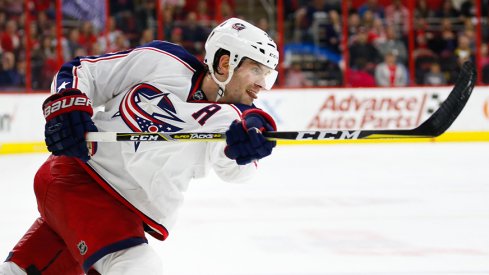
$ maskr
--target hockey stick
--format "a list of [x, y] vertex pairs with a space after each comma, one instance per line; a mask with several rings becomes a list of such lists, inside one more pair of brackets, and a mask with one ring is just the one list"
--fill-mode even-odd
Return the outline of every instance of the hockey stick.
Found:
[[[338, 130], [316, 131], [287, 131], [265, 132], [264, 136], [271, 140], [335, 140], [358, 139], [386, 139], [409, 138], [426, 138], [437, 137], [447, 130], [462, 111], [470, 96], [476, 82], [477, 76], [474, 65], [470, 62], [465, 62], [462, 67], [454, 87], [447, 98], [441, 105], [438, 110], [419, 126], [413, 129], [401, 130]], [[92, 132], [87, 134], [87, 141], [96, 142], [138, 141], [214, 141], [225, 140], [226, 136], [225, 133], [152, 133], [144, 132], [128, 133], [106, 132]]]

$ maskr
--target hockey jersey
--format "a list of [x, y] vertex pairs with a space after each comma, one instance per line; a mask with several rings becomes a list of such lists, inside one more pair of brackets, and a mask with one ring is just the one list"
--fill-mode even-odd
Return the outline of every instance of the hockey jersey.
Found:
[[[94, 115], [93, 120], [99, 131], [128, 132], [217, 132], [225, 131], [233, 120], [240, 118], [242, 111], [249, 106], [208, 102], [199, 87], [206, 73], [204, 65], [180, 46], [162, 41], [155, 41], [127, 51], [91, 57], [80, 57], [63, 65], [52, 82], [51, 92], [56, 93], [65, 88], [77, 88], [86, 94], [92, 101], [95, 108], [103, 108]], [[147, 231], [156, 238], [163, 240], [168, 236], [168, 231], [175, 222], [177, 211], [183, 200], [183, 192], [187, 189], [191, 179], [203, 177], [212, 169], [225, 181], [236, 182], [248, 180], [256, 170], [256, 164], [240, 166], [224, 155], [225, 142], [116, 142], [114, 143], [98, 143], [96, 152], [87, 163], [80, 162], [98, 183], [127, 206], [140, 215], [147, 226]]]

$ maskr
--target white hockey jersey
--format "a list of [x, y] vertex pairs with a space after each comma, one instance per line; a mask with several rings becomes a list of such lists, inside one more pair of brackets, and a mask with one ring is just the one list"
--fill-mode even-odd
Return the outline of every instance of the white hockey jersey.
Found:
[[[206, 101], [205, 94], [199, 89], [205, 74], [204, 65], [178, 45], [159, 40], [131, 50], [94, 57], [81, 57], [63, 65], [53, 81], [51, 88], [53, 94], [65, 88], [78, 88], [92, 99], [94, 107], [104, 106], [104, 110], [96, 113], [93, 120], [99, 131], [130, 132], [204, 132], [225, 131], [234, 119], [239, 119], [242, 111], [250, 106], [227, 104], [219, 104]], [[165, 239], [168, 235], [168, 230], [174, 224], [177, 211], [183, 200], [183, 194], [192, 178], [204, 177], [212, 168], [223, 180], [237, 182], [249, 179], [256, 171], [256, 163], [240, 166], [224, 155], [225, 142], [118, 142], [114, 143], [98, 143], [96, 152], [87, 164], [80, 162], [84, 167], [101, 186], [142, 217], [150, 234], [159, 239]]]

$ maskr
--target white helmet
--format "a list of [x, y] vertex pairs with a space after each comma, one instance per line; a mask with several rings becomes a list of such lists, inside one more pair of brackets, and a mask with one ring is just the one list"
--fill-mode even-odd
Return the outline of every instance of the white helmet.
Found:
[[[206, 53], [204, 63], [207, 64], [209, 70], [212, 77], [224, 92], [225, 86], [231, 79], [234, 71], [244, 56], [258, 62], [271, 69], [271, 73], [265, 76], [265, 89], [270, 90], [274, 83], [278, 74], [275, 69], [279, 60], [279, 53], [276, 44], [266, 32], [243, 20], [236, 18], [230, 18], [215, 28], [213, 30], [207, 39], [205, 46]], [[229, 71], [229, 75], [226, 81], [222, 82], [216, 79], [213, 65], [215, 54], [220, 48], [230, 52]]]

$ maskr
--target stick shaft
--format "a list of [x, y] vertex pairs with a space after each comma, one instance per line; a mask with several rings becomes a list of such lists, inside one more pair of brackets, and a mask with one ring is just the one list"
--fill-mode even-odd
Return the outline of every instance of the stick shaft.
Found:
[[[303, 131], [267, 132], [263, 133], [266, 138], [272, 140], [343, 140], [366, 139], [386, 139], [409, 138], [424, 138], [437, 137], [446, 131], [461, 112], [466, 104], [471, 94], [476, 82], [477, 76], [474, 65], [470, 62], [463, 63], [463, 65], [455, 85], [447, 98], [441, 105], [438, 110], [419, 126], [413, 129], [401, 130], [337, 130], [315, 131]], [[129, 141], [133, 142], [150, 141], [221, 141], [226, 139], [225, 133], [140, 133], [93, 132], [87, 133], [86, 140], [92, 142], [108, 142]]]

